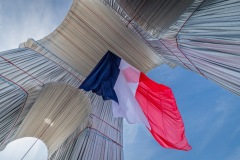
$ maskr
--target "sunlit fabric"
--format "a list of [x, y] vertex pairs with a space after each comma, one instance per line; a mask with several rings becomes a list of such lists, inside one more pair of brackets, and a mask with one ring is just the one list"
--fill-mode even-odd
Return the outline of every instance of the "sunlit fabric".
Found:
[[[109, 50], [81, 85], [80, 88], [89, 91], [91, 90], [102, 96], [104, 100], [111, 99], [112, 101], [112, 105], [113, 115], [116, 117], [124, 117], [130, 123], [142, 123], [148, 128], [154, 137], [163, 147], [184, 150], [190, 150], [191, 148], [185, 136], [184, 129], [184, 125], [174, 97], [171, 89], [161, 84], [158, 84], [150, 79], [143, 73], [139, 71], [111, 52]], [[108, 86], [104, 84], [108, 82]], [[111, 90], [111, 92], [107, 91]]]
[[89, 123], [88, 127], [83, 130], [79, 127], [74, 131], [54, 153], [50, 155], [49, 160], [60, 160], [62, 159], [67, 160], [83, 160], [81, 159], [91, 160], [102, 159], [119, 160], [123, 159], [123, 126], [121, 118], [113, 118], [112, 114], [111, 103], [110, 101], [103, 101], [101, 97], [95, 94], [91, 94], [90, 98], [92, 106], [92, 111], [89, 119]]
[[44, 86], [43, 90], [32, 107], [28, 114], [25, 118], [22, 124], [17, 131], [15, 139], [26, 137], [35, 137], [40, 139], [47, 145], [49, 154], [56, 150], [70, 135], [79, 125], [82, 129], [86, 128], [91, 110], [91, 106], [89, 98], [82, 91], [75, 88], [70, 85], [65, 84], [61, 83], [52, 83]]

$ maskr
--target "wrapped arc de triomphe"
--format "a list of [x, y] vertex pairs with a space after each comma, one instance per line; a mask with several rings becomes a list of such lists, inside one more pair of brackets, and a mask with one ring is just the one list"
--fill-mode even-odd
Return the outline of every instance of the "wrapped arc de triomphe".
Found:
[[74, 0], [70, 10], [62, 23], [54, 32], [42, 39], [37, 41], [29, 39], [24, 43], [20, 44], [19, 48], [0, 53], [0, 147], [2, 151], [9, 142], [24, 137], [35, 137], [40, 139], [47, 145], [49, 153], [49, 159], [93, 159], [123, 159], [122, 133], [123, 129], [122, 118], [112, 118], [110, 101], [103, 101], [101, 97], [89, 92], [85, 92], [78, 89], [79, 85], [108, 50], [112, 51], [140, 70], [146, 72], [164, 63], [172, 67], [178, 65], [197, 73], [240, 96], [240, 9], [240, 1], [200, 0], [173, 0], [169, 1], [139, 0], [130, 1], [122, 0]]

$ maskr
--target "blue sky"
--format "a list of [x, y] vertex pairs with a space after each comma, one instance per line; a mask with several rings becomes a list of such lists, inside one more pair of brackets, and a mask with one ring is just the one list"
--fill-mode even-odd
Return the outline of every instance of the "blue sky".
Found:
[[[145, 127], [140, 125], [130, 125], [125, 122], [124, 129], [124, 154], [125, 160], [178, 160], [240, 160], [240, 154], [240, 98], [232, 93], [226, 90], [209, 80], [197, 74], [180, 67], [172, 69], [165, 65], [163, 65], [154, 69], [148, 73], [149, 77], [158, 82], [166, 85], [172, 88], [180, 111], [184, 120], [186, 133], [188, 139], [193, 148], [191, 151], [187, 152], [162, 148], [152, 137]], [[0, 51], [16, 48], [20, 43], [24, 42], [29, 38], [33, 38], [37, 40], [47, 35], [55, 29], [62, 21], [70, 7], [72, 0], [0, 0]], [[4, 159], [3, 155], [0, 151], [0, 159]], [[12, 147], [13, 150], [17, 148]]]
[[33, 38], [37, 40], [42, 38], [50, 33], [61, 23], [69, 9], [72, 3], [72, 0], [1, 0], [0, 3], [0, 51], [3, 51], [9, 49], [17, 48], [19, 45], [19, 43], [25, 42], [29, 38]]

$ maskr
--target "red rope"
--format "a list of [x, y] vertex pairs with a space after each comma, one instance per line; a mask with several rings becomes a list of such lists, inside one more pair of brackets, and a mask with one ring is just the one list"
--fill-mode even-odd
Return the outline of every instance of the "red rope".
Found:
[[25, 73], [29, 76], [41, 83], [43, 86], [43, 82], [42, 82], [35, 77], [30, 74], [19, 67], [9, 60], [5, 58], [2, 56], [0, 56], [0, 57], [8, 63], [14, 66], [20, 70]]
[[[141, 10], [146, 3], [148, 1], [146, 0], [140, 8], [135, 14], [133, 17], [133, 19], [132, 17], [130, 21], [128, 21], [128, 24], [126, 26], [127, 28], [129, 24], [134, 20], [137, 15]], [[140, 2], [138, 6], [136, 7], [136, 11], [140, 5], [142, 2]], [[130, 17], [130, 16], [129, 15], [129, 17]]]
[[191, 68], [190, 68], [184, 63], [183, 62], [180, 58], [171, 51], [161, 40], [158, 40], [162, 43], [160, 44], [163, 44], [166, 49], [167, 47], [167, 49], [171, 54], [172, 52], [172, 56], [173, 55], [179, 59], [179, 61], [181, 61], [183, 65], [187, 67], [188, 69], [192, 71]]
[[18, 86], [27, 94], [29, 93], [23, 88], [23, 87], [9, 79], [1, 74], [0, 75], [0, 76], [4, 78], [5, 79], [6, 79], [14, 84]]
[[69, 73], [81, 82], [83, 81], [80, 79], [75, 75], [71, 72], [67, 70], [67, 69], [60, 65], [56, 62], [46, 56], [35, 50], [34, 50], [31, 48], [25, 46], [25, 48], [31, 49], [32, 50], [38, 53], [51, 61], [61, 68], [62, 68], [67, 72]]
[[177, 34], [177, 36], [186, 23], [197, 10], [198, 10], [205, 0], [203, 0], [199, 6], [195, 9], [187, 19], [180, 28]]
[[98, 130], [94, 128], [90, 127], [87, 127], [81, 131], [72, 139], [64, 146], [63, 150], [60, 151], [62, 152], [69, 147], [66, 147], [74, 140], [79, 137], [81, 133], [85, 131], [87, 129], [91, 129], [95, 130], [100, 133], [104, 136], [111, 140], [113, 142], [121, 147], [122, 147], [122, 145], [110, 138]]
[[106, 137], [119, 146], [121, 147], [123, 146], [116, 141], [107, 136], [107, 135], [96, 129], [91, 127], [88, 128], [95, 130]]
[[182, 56], [183, 54], [185, 58], [189, 60], [188, 61], [198, 70], [198, 72], [206, 78], [207, 78], [200, 70], [200, 69], [196, 67], [192, 61], [187, 57], [179, 47], [179, 45], [176, 37], [176, 42], [178, 50], [182, 53]]
[[188, 61], [198, 70], [198, 72], [206, 78], [207, 78], [200, 70], [200, 69], [196, 67], [194, 63], [188, 58], [180, 48], [178, 42], [178, 38], [177, 38], [179, 33], [190, 18], [200, 7], [203, 3], [205, 1], [203, 0], [201, 3], [191, 14], [183, 24], [178, 31], [176, 37], [175, 36], [176, 40], [177, 47], [178, 49], [185, 58], [189, 60]]
[[121, 133], [122, 133], [122, 132], [110, 124], [99, 117], [94, 114], [89, 114], [95, 116], [97, 118], [108, 125]]

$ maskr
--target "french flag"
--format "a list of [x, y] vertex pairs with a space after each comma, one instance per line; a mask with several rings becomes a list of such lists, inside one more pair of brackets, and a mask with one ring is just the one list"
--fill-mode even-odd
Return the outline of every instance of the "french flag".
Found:
[[130, 123], [140, 123], [145, 125], [159, 144], [166, 148], [170, 148], [189, 151], [191, 148], [185, 136], [184, 125], [173, 94], [170, 88], [161, 84], [156, 83], [150, 79], [143, 73], [138, 70], [116, 55], [109, 51], [108, 51], [80, 86], [79, 88], [87, 91], [91, 91], [103, 97], [103, 100], [112, 100], [113, 117], [123, 117]]

